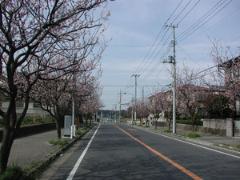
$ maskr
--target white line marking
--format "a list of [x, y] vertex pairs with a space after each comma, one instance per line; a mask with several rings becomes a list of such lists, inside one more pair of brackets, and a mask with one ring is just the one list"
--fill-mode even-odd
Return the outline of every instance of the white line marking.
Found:
[[93, 135], [88, 143], [86, 147], [75, 164], [69, 175], [66, 180], [72, 180], [79, 166], [88, 150], [98, 130], [100, 126], [100, 123], [99, 125], [95, 131]]
[[153, 132], [142, 129], [137, 128], [137, 129], [142, 130], [146, 132], [152, 133], [157, 135], [162, 136], [166, 138], [170, 139], [184, 143], [199, 147], [207, 150], [216, 152], [222, 154], [233, 157], [239, 159], [240, 159], [240, 157], [235, 155], [230, 154], [217, 150], [210, 148], [197, 144], [189, 142], [182, 140], [172, 137], [170, 137], [166, 135], [160, 134]]

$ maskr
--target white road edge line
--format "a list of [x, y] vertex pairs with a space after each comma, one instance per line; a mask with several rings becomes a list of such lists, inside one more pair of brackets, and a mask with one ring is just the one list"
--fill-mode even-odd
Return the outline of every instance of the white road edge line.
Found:
[[69, 175], [66, 180], [72, 180], [79, 166], [88, 150], [98, 130], [100, 126], [100, 123], [99, 125], [95, 131], [93, 135], [88, 143], [86, 147], [75, 164]]
[[197, 144], [189, 142], [182, 140], [172, 137], [170, 137], [166, 135], [160, 134], [153, 132], [141, 129], [143, 130], [143, 131], [155, 134], [163, 137], [177, 141], [188, 144], [202, 148], [207, 150], [216, 152], [222, 154], [232, 157], [239, 159], [240, 159], [240, 157], [238, 156], [227, 153], [217, 150], [210, 148]]

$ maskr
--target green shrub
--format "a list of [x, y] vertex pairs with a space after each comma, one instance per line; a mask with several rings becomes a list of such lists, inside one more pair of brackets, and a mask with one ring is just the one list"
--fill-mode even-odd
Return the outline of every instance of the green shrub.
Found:
[[23, 168], [25, 169], [22, 169], [26, 172], [30, 173], [35, 171], [43, 162], [41, 161], [32, 161], [30, 164]]
[[27, 176], [26, 174], [27, 173], [23, 171], [20, 167], [14, 166], [15, 167], [11, 167], [7, 168], [7, 169], [4, 173], [0, 175], [0, 180], [34, 180], [34, 178], [32, 177]]
[[232, 116], [233, 114], [234, 113], [230, 107], [230, 99], [227, 97], [223, 95], [211, 95], [206, 102], [206, 107], [208, 115], [208, 118], [227, 118]]
[[85, 133], [88, 129], [89, 128], [84, 127], [82, 128], [78, 128], [76, 131], [76, 135], [79, 136], [80, 136]]
[[167, 133], [171, 133], [172, 131], [168, 129], [165, 129], [164, 132]]
[[234, 145], [236, 146], [236, 148], [240, 149], [240, 144]]
[[25, 125], [39, 124], [50, 123], [54, 122], [53, 118], [50, 116], [41, 117], [43, 116], [26, 116], [24, 119], [22, 124]]
[[200, 137], [200, 134], [199, 134], [195, 132], [191, 132], [187, 134], [186, 137], [191, 138], [196, 138]]
[[49, 143], [53, 145], [62, 147], [66, 145], [67, 143], [68, 145], [68, 143], [67, 139], [56, 139], [58, 140], [55, 139], [53, 140], [49, 140]]

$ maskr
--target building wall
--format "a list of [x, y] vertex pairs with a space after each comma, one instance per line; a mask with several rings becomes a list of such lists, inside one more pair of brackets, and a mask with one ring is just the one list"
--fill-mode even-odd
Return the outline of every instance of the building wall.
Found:
[[[27, 116], [43, 116], [50, 115], [45, 111], [43, 111], [40, 107], [36, 107], [34, 103], [32, 102], [30, 102], [29, 105], [27, 112]], [[2, 102], [1, 105], [1, 109], [5, 112], [6, 112], [9, 104], [9, 102]], [[20, 113], [18, 114], [22, 113], [24, 105], [23, 103], [18, 103], [17, 106], [17, 113]]]

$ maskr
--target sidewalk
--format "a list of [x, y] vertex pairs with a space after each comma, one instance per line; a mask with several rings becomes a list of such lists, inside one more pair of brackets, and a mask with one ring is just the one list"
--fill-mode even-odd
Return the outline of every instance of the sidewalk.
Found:
[[189, 138], [185, 136], [186, 134], [190, 132], [191, 131], [177, 131], [177, 134], [175, 135], [171, 133], [167, 133], [163, 130], [166, 130], [166, 128], [162, 128], [158, 127], [157, 130], [154, 126], [150, 127], [134, 126], [136, 128], [143, 129], [141, 130], [149, 131], [154, 133], [161, 134], [171, 137], [198, 144], [220, 150], [225, 150], [230, 151], [233, 153], [240, 155], [240, 137], [232, 137], [218, 136], [209, 134], [199, 133], [197, 134], [200, 134], [200, 137], [196, 138]]
[[56, 130], [52, 130], [54, 131], [50, 131], [34, 135], [21, 138], [15, 139], [11, 152], [8, 165], [16, 165], [21, 167], [24, 168], [35, 165], [40, 162], [45, 160], [49, 157], [48, 156], [55, 152], [59, 149], [59, 148], [60, 147], [49, 144], [49, 140], [55, 139], [57, 138], [57, 134]]

